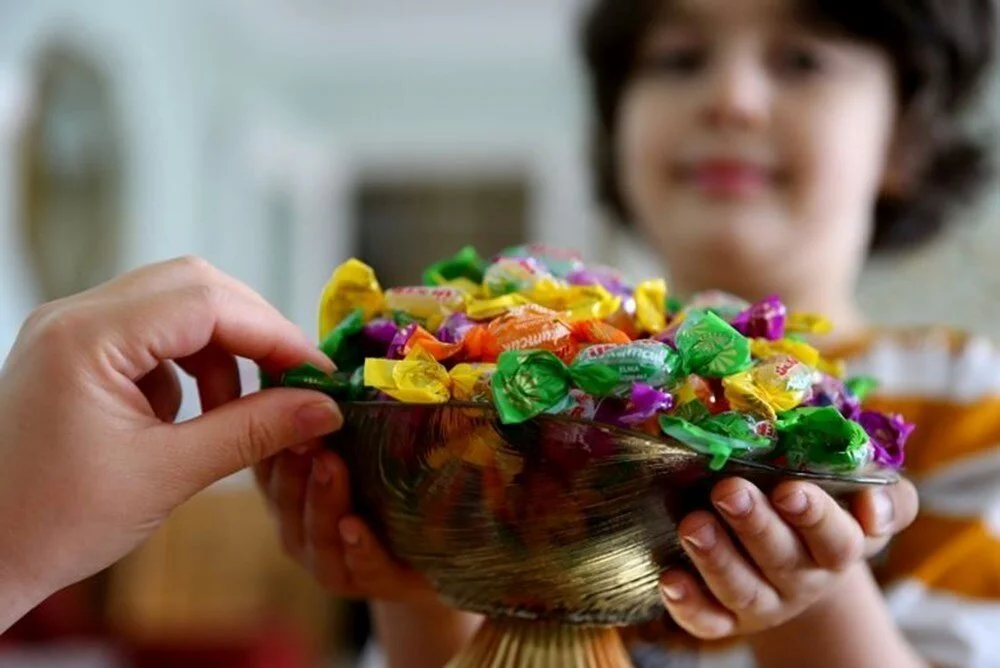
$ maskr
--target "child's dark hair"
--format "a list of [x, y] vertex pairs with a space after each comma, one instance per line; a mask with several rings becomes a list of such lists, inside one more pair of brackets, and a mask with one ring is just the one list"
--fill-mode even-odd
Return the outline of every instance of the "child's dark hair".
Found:
[[[884, 48], [894, 61], [905, 140], [916, 152], [909, 162], [916, 167], [902, 193], [878, 197], [871, 248], [872, 252], [897, 250], [917, 245], [934, 238], [945, 226], [952, 208], [977, 194], [991, 174], [989, 148], [971, 136], [959, 118], [992, 64], [997, 36], [995, 0], [800, 0], [804, 11], [838, 31]], [[597, 199], [627, 225], [630, 217], [619, 189], [615, 151], [616, 116], [622, 96], [631, 76], [639, 43], [663, 6], [664, 0], [597, 0], [583, 22], [582, 44], [596, 116], [593, 128], [592, 156]]]

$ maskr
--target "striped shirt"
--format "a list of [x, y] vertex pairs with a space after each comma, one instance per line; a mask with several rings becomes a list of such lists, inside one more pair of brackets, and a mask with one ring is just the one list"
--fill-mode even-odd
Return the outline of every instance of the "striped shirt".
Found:
[[[865, 407], [902, 414], [918, 426], [907, 446], [906, 474], [918, 486], [921, 504], [920, 514], [913, 525], [893, 539], [886, 554], [874, 568], [895, 621], [919, 654], [931, 664], [967, 668], [1000, 667], [1000, 350], [987, 340], [942, 329], [931, 329], [877, 332], [831, 353], [846, 360], [850, 375], [863, 374], [879, 379], [879, 389]], [[747, 649], [739, 645], [697, 648], [665, 631], [665, 623], [625, 631], [637, 667], [733, 668], [755, 665]]]

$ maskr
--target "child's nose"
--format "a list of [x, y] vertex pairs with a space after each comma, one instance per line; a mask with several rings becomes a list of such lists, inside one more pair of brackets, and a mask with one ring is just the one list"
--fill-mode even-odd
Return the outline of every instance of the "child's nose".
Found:
[[718, 64], [709, 80], [704, 102], [703, 122], [716, 129], [735, 130], [753, 130], [765, 124], [770, 116], [771, 96], [770, 85], [766, 69], [744, 59], [732, 58]]

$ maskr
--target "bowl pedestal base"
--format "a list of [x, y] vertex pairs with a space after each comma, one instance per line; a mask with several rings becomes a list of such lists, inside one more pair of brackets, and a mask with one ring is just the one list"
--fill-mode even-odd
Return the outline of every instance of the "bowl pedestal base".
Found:
[[448, 664], [448, 668], [629, 668], [633, 666], [617, 629], [612, 627], [586, 627], [550, 622], [487, 618], [468, 645]]

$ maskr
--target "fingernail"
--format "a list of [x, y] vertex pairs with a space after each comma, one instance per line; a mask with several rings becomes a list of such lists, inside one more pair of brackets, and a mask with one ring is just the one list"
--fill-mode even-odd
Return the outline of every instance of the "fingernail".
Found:
[[360, 542], [360, 535], [356, 527], [348, 523], [340, 525], [340, 532], [342, 540], [348, 545], [354, 547], [358, 546]]
[[334, 473], [334, 465], [324, 457], [316, 457], [313, 462], [312, 467], [312, 475], [315, 481], [323, 486], [327, 484], [332, 480]]
[[699, 551], [707, 551], [714, 547], [716, 540], [716, 535], [714, 527], [710, 524], [706, 524], [692, 533], [683, 536], [683, 540], [687, 542]]
[[676, 583], [665, 584], [661, 586], [662, 593], [668, 600], [676, 602], [680, 601], [685, 597], [686, 589], [683, 583], [679, 582], [674, 582]]
[[740, 490], [717, 501], [716, 504], [723, 512], [732, 517], [740, 517], [748, 515], [751, 511], [753, 506], [751, 496], [744, 490]]
[[876, 530], [878, 535], [882, 535], [890, 529], [894, 518], [894, 505], [888, 493], [884, 490], [879, 490], [875, 492], [873, 500]]
[[299, 408], [296, 414], [296, 418], [304, 431], [312, 435], [333, 431], [341, 426], [342, 418], [338, 406], [330, 399], [325, 398], [319, 401], [307, 404]]
[[805, 513], [809, 505], [808, 499], [804, 492], [797, 490], [793, 492], [775, 500], [775, 504], [786, 513], [792, 515], [801, 515]]

